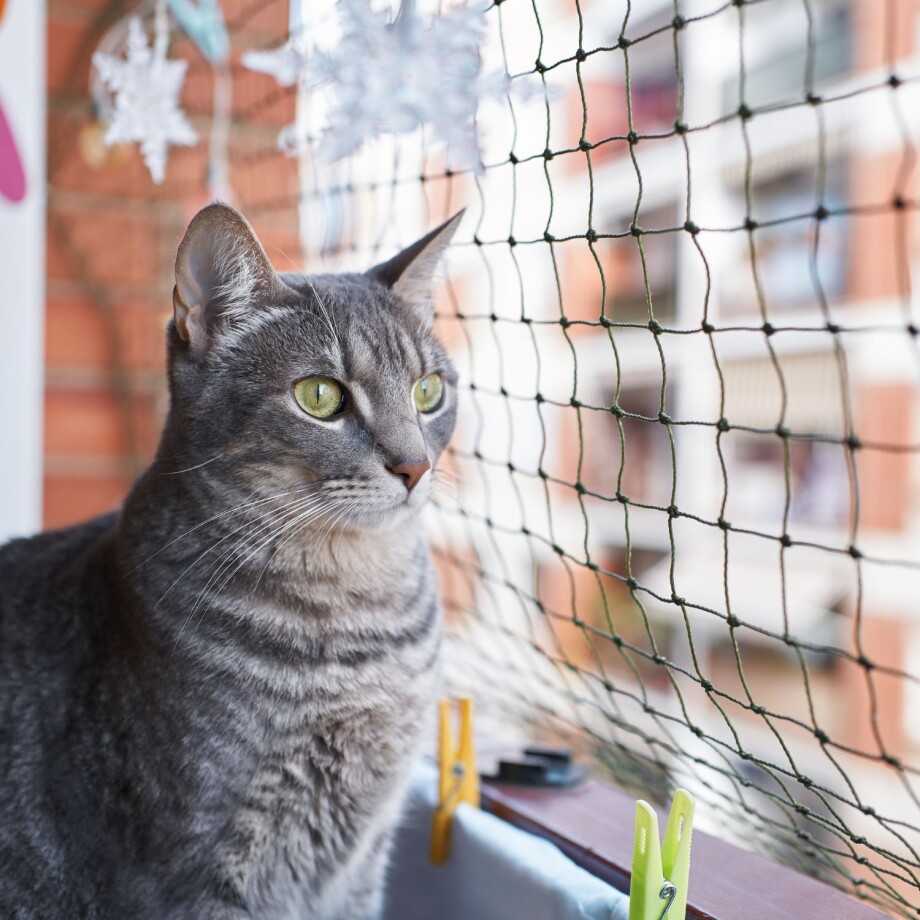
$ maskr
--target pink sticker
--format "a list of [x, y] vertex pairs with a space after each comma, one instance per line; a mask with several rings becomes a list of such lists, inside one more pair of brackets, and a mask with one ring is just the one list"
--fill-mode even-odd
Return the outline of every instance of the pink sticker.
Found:
[[13, 136], [12, 131], [7, 120], [1, 102], [0, 104], [0, 195], [15, 203], [19, 202], [25, 197], [26, 189], [26, 181], [23, 166]]

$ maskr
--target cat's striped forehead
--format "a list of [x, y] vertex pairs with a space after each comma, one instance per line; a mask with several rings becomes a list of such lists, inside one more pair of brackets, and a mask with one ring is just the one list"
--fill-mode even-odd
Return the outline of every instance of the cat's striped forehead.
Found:
[[288, 347], [293, 346], [304, 359], [319, 362], [345, 380], [372, 381], [394, 376], [414, 379], [434, 369], [449, 370], [449, 363], [443, 350], [430, 331], [430, 324], [419, 320], [418, 315], [405, 307], [389, 292], [365, 276], [349, 275], [307, 277], [285, 275], [284, 282], [299, 294], [302, 300], [298, 306], [284, 311], [273, 324], [277, 332], [287, 337]]

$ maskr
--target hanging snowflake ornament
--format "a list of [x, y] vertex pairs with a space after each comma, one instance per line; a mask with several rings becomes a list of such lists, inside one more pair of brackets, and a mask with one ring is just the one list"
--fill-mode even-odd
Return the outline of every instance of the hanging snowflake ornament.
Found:
[[101, 80], [114, 97], [105, 140], [108, 145], [137, 141], [154, 183], [161, 184], [164, 179], [169, 145], [189, 146], [197, 143], [197, 136], [179, 104], [179, 98], [187, 67], [187, 61], [167, 59], [168, 25], [164, 4], [161, 0], [156, 7], [153, 48], [149, 44], [141, 19], [135, 17], [129, 21], [125, 57], [97, 52], [92, 59]]
[[[325, 124], [317, 145], [319, 158], [330, 163], [356, 151], [365, 141], [378, 135], [411, 133], [425, 124], [447, 147], [448, 166], [455, 169], [479, 168], [481, 161], [476, 128], [476, 116], [480, 98], [507, 89], [507, 81], [483, 77], [480, 48], [484, 37], [486, 7], [480, 4], [458, 8], [424, 22], [415, 9], [414, 0], [404, 0], [394, 21], [384, 11], [371, 9], [370, 0], [338, 0], [341, 38], [334, 48], [322, 50], [291, 39], [284, 47], [268, 52], [251, 52], [242, 57], [245, 67], [272, 75], [282, 87], [297, 84], [310, 91], [325, 87], [329, 103]], [[281, 146], [294, 147], [294, 125], [282, 131]]]

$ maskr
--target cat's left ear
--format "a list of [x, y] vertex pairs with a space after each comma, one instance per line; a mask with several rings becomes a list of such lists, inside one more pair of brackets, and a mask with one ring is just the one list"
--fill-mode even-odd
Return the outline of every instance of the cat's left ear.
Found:
[[433, 312], [433, 298], [438, 266], [465, 213], [465, 209], [460, 211], [443, 224], [417, 241], [388, 261], [372, 268], [367, 274], [386, 286], [405, 303], [422, 319], [429, 320]]
[[175, 274], [176, 280], [173, 299], [175, 327], [180, 338], [202, 352], [225, 332], [245, 325], [253, 313], [284, 294], [286, 287], [277, 275], [250, 225], [241, 214], [227, 205], [216, 203], [204, 208], [193, 218], [178, 249]]

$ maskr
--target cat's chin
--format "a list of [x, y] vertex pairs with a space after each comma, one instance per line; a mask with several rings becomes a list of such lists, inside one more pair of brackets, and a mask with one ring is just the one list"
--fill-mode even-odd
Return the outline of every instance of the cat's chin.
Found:
[[418, 519], [425, 504], [425, 500], [413, 500], [411, 495], [405, 501], [388, 506], [382, 506], [378, 508], [365, 508], [351, 514], [348, 520], [347, 529], [362, 532], [376, 532], [388, 530], [405, 525]]

